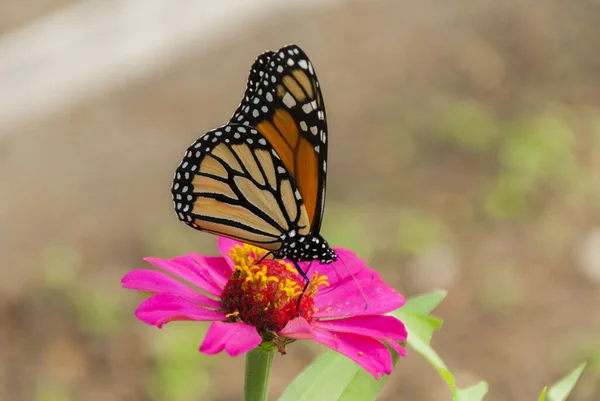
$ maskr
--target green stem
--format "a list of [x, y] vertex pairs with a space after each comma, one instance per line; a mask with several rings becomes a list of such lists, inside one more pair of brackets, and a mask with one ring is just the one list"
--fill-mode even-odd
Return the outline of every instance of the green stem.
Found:
[[244, 397], [244, 401], [267, 401], [269, 380], [274, 354], [274, 350], [266, 351], [258, 347], [246, 353], [246, 363]]

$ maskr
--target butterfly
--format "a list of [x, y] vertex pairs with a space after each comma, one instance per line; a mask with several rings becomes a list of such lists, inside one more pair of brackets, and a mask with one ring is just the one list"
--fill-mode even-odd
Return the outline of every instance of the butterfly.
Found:
[[[292, 44], [275, 51], [266, 51], [258, 56], [251, 68], [242, 101], [228, 123], [203, 135], [188, 148], [174, 175], [172, 190], [174, 206], [179, 219], [192, 228], [237, 240], [266, 249], [277, 259], [289, 259], [298, 267], [298, 262], [318, 260], [322, 263], [330, 263], [337, 260], [337, 255], [320, 233], [325, 201], [327, 162], [327, 123], [322, 93], [313, 65], [305, 53], [297, 46]], [[299, 269], [306, 280], [305, 273]]]

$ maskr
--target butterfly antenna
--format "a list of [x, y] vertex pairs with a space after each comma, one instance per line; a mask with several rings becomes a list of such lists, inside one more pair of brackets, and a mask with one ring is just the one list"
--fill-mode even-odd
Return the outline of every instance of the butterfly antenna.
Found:
[[295, 267], [300, 274], [305, 280], [305, 284], [299, 297], [297, 301], [297, 313], [299, 317], [300, 315], [300, 306], [301, 300], [310, 282], [309, 277], [308, 279], [307, 272], [309, 271], [312, 264], [312, 260], [310, 263], [308, 267], [306, 272], [302, 270], [298, 263], [296, 261], [292, 261], [295, 266]]
[[365, 303], [365, 308], [363, 309], [367, 310], [369, 305], [368, 299], [362, 287], [358, 281], [356, 277], [352, 272], [346, 263], [343, 259], [341, 254], [337, 255], [339, 259], [346, 268], [356, 285]]
[[259, 261], [255, 263], [256, 265], [260, 263], [270, 255], [272, 254], [270, 250], [269, 252], [266, 253]]

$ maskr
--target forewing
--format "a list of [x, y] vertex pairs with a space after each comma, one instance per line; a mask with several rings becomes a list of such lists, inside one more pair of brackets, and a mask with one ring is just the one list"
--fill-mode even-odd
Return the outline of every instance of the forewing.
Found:
[[259, 246], [266, 249], [277, 250], [281, 246], [282, 236], [293, 230], [304, 236], [310, 232], [310, 222], [299, 191], [295, 182], [276, 152], [266, 139], [254, 128], [236, 124], [230, 124], [208, 132], [190, 146], [175, 173], [172, 189], [173, 201], [179, 219], [194, 228]]
[[327, 151], [327, 128], [325, 108], [319, 83], [313, 66], [305, 53], [297, 45], [288, 45], [275, 52], [265, 52], [258, 57], [252, 67], [246, 92], [239, 107], [229, 122], [254, 126], [269, 142], [279, 155], [291, 175], [295, 178], [306, 207], [311, 226], [311, 232], [318, 233], [320, 229], [324, 207], [326, 185]]

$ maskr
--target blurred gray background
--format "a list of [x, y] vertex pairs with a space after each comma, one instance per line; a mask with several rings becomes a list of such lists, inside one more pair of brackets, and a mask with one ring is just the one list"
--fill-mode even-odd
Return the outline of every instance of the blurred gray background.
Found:
[[[177, 322], [158, 330], [136, 320], [132, 313], [143, 297], [120, 288], [120, 278], [131, 269], [145, 267], [142, 256], [168, 257], [191, 251], [216, 254], [215, 237], [193, 231], [176, 220], [170, 198], [171, 177], [186, 147], [204, 132], [227, 121], [242, 96], [249, 67], [260, 52], [294, 42], [307, 52], [318, 71], [328, 112], [330, 135], [328, 194], [323, 233], [333, 245], [353, 248], [407, 297], [441, 287], [450, 293], [436, 313], [446, 321], [432, 341], [463, 387], [485, 379], [490, 385], [489, 401], [536, 400], [543, 386], [552, 383], [586, 357], [591, 362], [570, 400], [600, 400], [600, 3], [589, 0], [502, 0], [340, 1], [289, 7], [286, 2], [172, 2], [150, 11], [142, 2], [128, 1], [5, 0], [0, 3], [0, 257], [0, 400], [68, 401], [241, 400], [244, 358], [202, 356], [197, 350], [208, 324]], [[432, 368], [412, 351], [385, 385], [381, 400], [450, 400], [448, 390]], [[296, 342], [285, 357], [276, 357], [272, 386], [272, 399], [323, 349]]]

